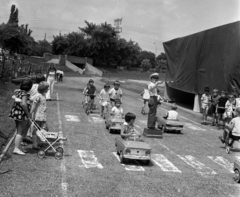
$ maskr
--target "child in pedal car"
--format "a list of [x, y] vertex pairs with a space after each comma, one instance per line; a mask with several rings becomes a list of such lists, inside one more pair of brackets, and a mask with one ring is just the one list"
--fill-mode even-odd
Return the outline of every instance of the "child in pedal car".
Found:
[[231, 120], [229, 124], [226, 124], [226, 127], [223, 132], [223, 136], [220, 136], [219, 138], [223, 144], [224, 143], [225, 143], [227, 138], [228, 138], [230, 134], [234, 136], [240, 137], [240, 107], [239, 107], [235, 110], [236, 114], [236, 117]]
[[125, 122], [123, 124], [121, 132], [121, 136], [124, 140], [137, 141], [142, 141], [141, 135], [137, 132], [136, 131], [134, 128], [134, 124], [136, 117], [133, 113], [128, 112], [125, 116]]
[[177, 110], [177, 106], [174, 102], [171, 106], [171, 110], [167, 112], [166, 113], [163, 118], [169, 120], [178, 120], [177, 116], [178, 118], [178, 112], [175, 110]]
[[118, 118], [123, 117], [123, 110], [121, 106], [121, 102], [120, 99], [116, 99], [115, 101], [115, 105], [112, 109], [111, 111], [111, 115], [114, 117], [120, 117]]

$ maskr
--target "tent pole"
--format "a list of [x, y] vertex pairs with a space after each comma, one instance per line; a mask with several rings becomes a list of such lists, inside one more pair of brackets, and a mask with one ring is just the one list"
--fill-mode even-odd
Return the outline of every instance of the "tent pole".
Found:
[[200, 96], [197, 94], [195, 94], [194, 100], [194, 104], [193, 111], [196, 112], [200, 113]]

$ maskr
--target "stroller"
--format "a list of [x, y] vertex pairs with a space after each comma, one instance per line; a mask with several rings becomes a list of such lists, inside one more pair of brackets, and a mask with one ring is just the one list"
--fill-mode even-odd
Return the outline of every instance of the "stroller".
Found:
[[32, 124], [33, 122], [34, 127], [37, 129], [36, 134], [43, 143], [44, 143], [49, 145], [43, 150], [39, 150], [37, 156], [42, 159], [43, 158], [45, 157], [47, 151], [51, 148], [55, 154], [55, 158], [59, 160], [63, 158], [64, 149], [60, 146], [59, 146], [56, 148], [54, 148], [54, 146], [55, 144], [60, 142], [61, 141], [66, 141], [67, 139], [62, 136], [63, 135], [56, 132], [48, 132], [41, 128], [36, 122], [31, 119], [29, 119]]

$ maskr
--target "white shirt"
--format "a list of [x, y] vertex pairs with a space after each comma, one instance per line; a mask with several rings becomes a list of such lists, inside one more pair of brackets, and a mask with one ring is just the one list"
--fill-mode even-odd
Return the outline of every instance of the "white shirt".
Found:
[[105, 101], [109, 101], [109, 91], [106, 92], [105, 89], [102, 89], [99, 95], [101, 100], [104, 102]]
[[148, 89], [144, 89], [143, 98], [144, 99], [149, 99], [150, 97], [149, 90]]
[[230, 123], [230, 125], [234, 125], [233, 126], [232, 134], [235, 136], [240, 136], [240, 117], [236, 117], [232, 119]]
[[177, 120], [178, 112], [177, 112], [174, 110], [170, 110], [169, 112], [168, 110], [168, 115], [167, 119], [170, 120]]
[[31, 101], [35, 100], [35, 99], [38, 94], [38, 85], [40, 84], [33, 84], [32, 88], [31, 89], [28, 93], [30, 94], [30, 99]]
[[[148, 85], [149, 94], [150, 94], [150, 96], [158, 96], [158, 94], [157, 94], [157, 86], [155, 86], [155, 84], [152, 82], [149, 83], [149, 85]], [[155, 86], [155, 87], [154, 86]]]
[[117, 90], [116, 91], [113, 87], [109, 92], [110, 98], [113, 99], [120, 99], [121, 98], [120, 95], [122, 95], [122, 90], [120, 88]]
[[112, 114], [114, 114], [114, 116], [121, 116], [123, 113], [123, 109], [121, 107], [117, 108], [118, 107], [114, 106], [111, 111]]

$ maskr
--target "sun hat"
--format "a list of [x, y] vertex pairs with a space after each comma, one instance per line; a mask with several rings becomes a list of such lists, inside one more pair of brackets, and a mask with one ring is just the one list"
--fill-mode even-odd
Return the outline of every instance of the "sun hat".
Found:
[[150, 75], [150, 79], [154, 77], [158, 77], [159, 79], [159, 74], [158, 73], [154, 73]]

